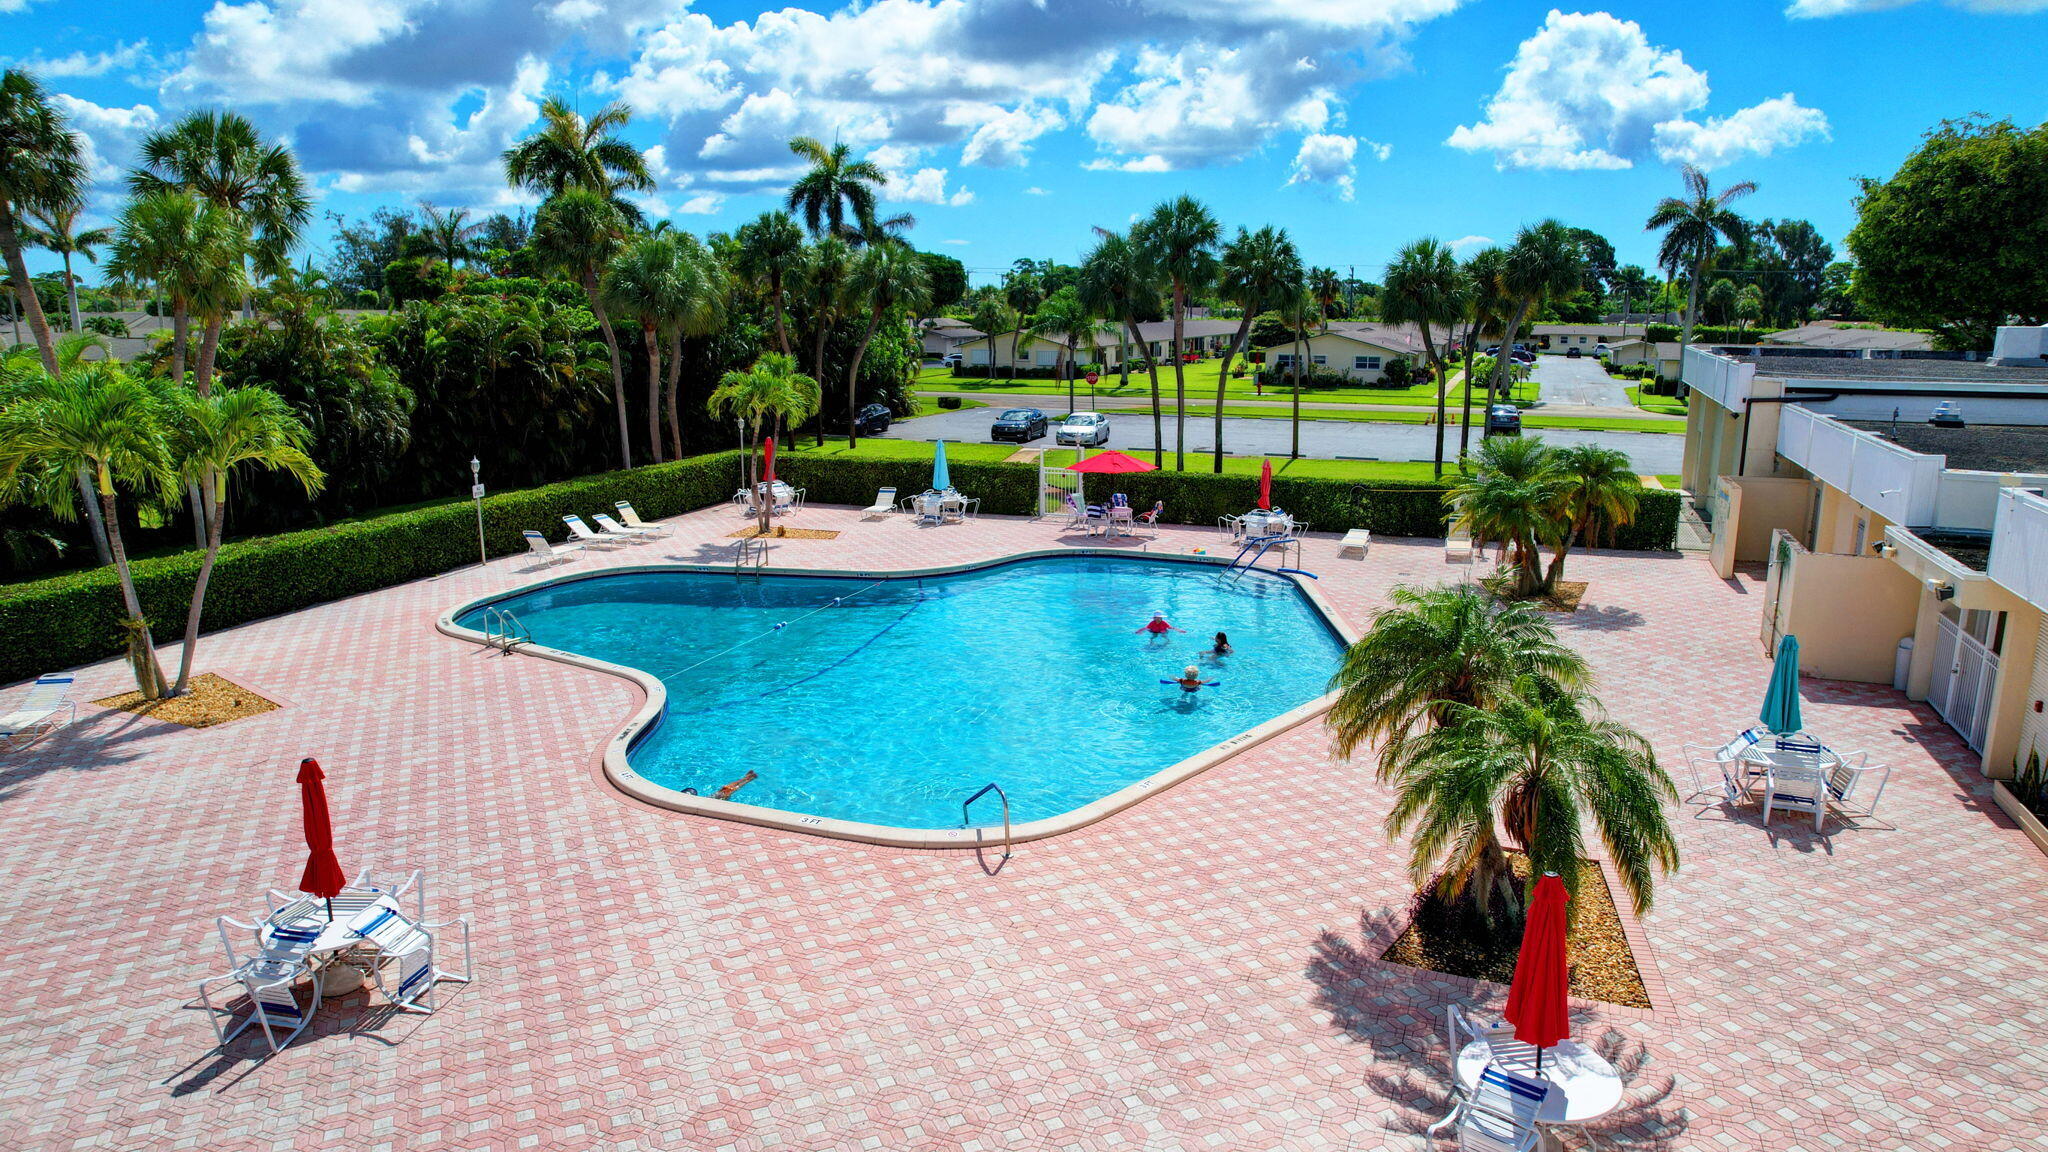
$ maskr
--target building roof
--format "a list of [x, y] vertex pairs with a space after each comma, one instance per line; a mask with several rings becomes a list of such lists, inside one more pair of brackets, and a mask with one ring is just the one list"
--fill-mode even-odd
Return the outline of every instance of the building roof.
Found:
[[1899, 386], [1959, 384], [2048, 384], [2048, 361], [2037, 365], [1998, 365], [1982, 360], [1974, 361], [1925, 358], [1894, 358], [1872, 359], [1844, 356], [1786, 354], [1775, 350], [1762, 354], [1752, 350], [1716, 347], [1712, 351], [1738, 363], [1754, 363], [1759, 378], [1844, 380], [1868, 383], [1873, 386], [1895, 385]]
[[1876, 434], [1913, 452], [1946, 457], [1946, 468], [2001, 473], [2048, 473], [2048, 427], [2013, 425], [1972, 425], [1960, 428], [1935, 426], [1928, 423], [1850, 420], [1842, 423]]
[[985, 339], [987, 334], [976, 329], [962, 325], [948, 325], [950, 326], [930, 328], [924, 331], [923, 338], [937, 338], [957, 342], [962, 342]]
[[1847, 325], [1834, 321], [1816, 321], [1799, 327], [1761, 335], [1758, 339], [1762, 343], [1826, 349], [1865, 349], [1932, 350], [1932, 338], [1924, 333]]
[[[1532, 326], [1533, 334], [1539, 336], [1548, 335], [1575, 334], [1599, 335], [1618, 338], [1624, 335], [1624, 325], [1617, 323], [1539, 323]], [[1638, 336], [1641, 332], [1642, 324], [1636, 324]]]
[[[1326, 330], [1309, 333], [1309, 341], [1325, 337], [1334, 337], [1396, 354], [1400, 356], [1419, 358], [1426, 354], [1418, 339], [1412, 342], [1406, 333], [1394, 328], [1360, 324], [1333, 324]], [[1293, 341], [1287, 341], [1267, 346], [1259, 351], [1286, 353]]]

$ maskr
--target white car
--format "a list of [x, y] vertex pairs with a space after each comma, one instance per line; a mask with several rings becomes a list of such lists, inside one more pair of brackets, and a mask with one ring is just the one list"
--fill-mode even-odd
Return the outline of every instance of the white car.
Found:
[[1603, 342], [1595, 345], [1593, 352], [1596, 358], [1603, 359], [1609, 358], [1611, 354], [1611, 348], [1607, 343]]
[[1071, 414], [1058, 426], [1055, 433], [1055, 444], [1083, 446], [1103, 446], [1109, 442], [1110, 426], [1107, 416], [1089, 411]]

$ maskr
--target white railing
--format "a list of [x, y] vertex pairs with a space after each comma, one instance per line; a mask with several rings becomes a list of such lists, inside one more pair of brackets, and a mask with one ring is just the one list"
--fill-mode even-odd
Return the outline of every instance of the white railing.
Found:
[[1756, 373], [1756, 366], [1716, 355], [1694, 346], [1688, 346], [1682, 366], [1681, 378], [1694, 392], [1704, 395], [1720, 406], [1731, 411], [1740, 411], [1751, 394], [1751, 384]]
[[2005, 488], [1999, 495], [1988, 568], [1991, 579], [2037, 607], [2048, 610], [2048, 499], [2039, 493], [2017, 488]]
[[1780, 419], [1777, 454], [1895, 523], [1923, 526], [1938, 523], [1937, 510], [1946, 458], [1913, 452], [1869, 432], [1856, 429], [1798, 405], [1787, 405]]

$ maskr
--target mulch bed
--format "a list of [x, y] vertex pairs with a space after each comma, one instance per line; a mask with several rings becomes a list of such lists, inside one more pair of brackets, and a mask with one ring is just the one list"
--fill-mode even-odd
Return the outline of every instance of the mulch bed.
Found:
[[1588, 582], [1567, 581], [1559, 580], [1556, 585], [1552, 594], [1538, 600], [1539, 605], [1548, 610], [1569, 613], [1578, 610], [1589, 586]]
[[280, 706], [215, 674], [205, 673], [194, 677], [185, 696], [147, 701], [139, 691], [121, 694], [94, 701], [97, 705], [191, 728], [206, 728], [275, 710]]
[[[1646, 1009], [1651, 1005], [1602, 871], [1586, 861], [1568, 935], [1570, 993], [1581, 998]], [[1395, 963], [1506, 985], [1512, 983], [1520, 939], [1515, 929], [1462, 931], [1453, 923], [1425, 927], [1418, 919], [1380, 957]], [[1529, 861], [1521, 853], [1509, 853], [1517, 880], [1528, 881]]]
[[755, 526], [729, 533], [726, 538], [749, 539], [765, 536], [769, 538], [830, 540], [838, 537], [840, 532], [833, 530], [794, 528], [777, 524], [764, 534]]

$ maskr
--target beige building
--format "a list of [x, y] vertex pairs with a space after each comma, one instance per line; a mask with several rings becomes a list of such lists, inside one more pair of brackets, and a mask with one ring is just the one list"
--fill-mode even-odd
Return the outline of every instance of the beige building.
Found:
[[[1099, 365], [1108, 370], [1119, 369], [1126, 357], [1170, 362], [1170, 348], [1174, 346], [1172, 321], [1158, 321], [1138, 324], [1138, 341], [1134, 343], [1121, 325], [1094, 335], [1090, 346], [1069, 363]], [[994, 365], [1001, 371], [1010, 367], [1054, 369], [1071, 342], [1061, 336], [1030, 336], [1014, 330], [996, 336]], [[1186, 318], [1182, 322], [1181, 352], [1204, 357], [1222, 354], [1240, 325], [1236, 319]], [[964, 348], [965, 364], [977, 366], [991, 362], [987, 339]]]
[[1387, 365], [1398, 359], [1418, 370], [1426, 370], [1426, 353], [1421, 341], [1394, 326], [1350, 325], [1333, 325], [1327, 330], [1315, 333], [1299, 345], [1294, 342], [1283, 343], [1258, 350], [1265, 364], [1284, 372], [1293, 362], [1298, 348], [1311, 366], [1340, 373], [1361, 384], [1374, 384], [1384, 379]]

